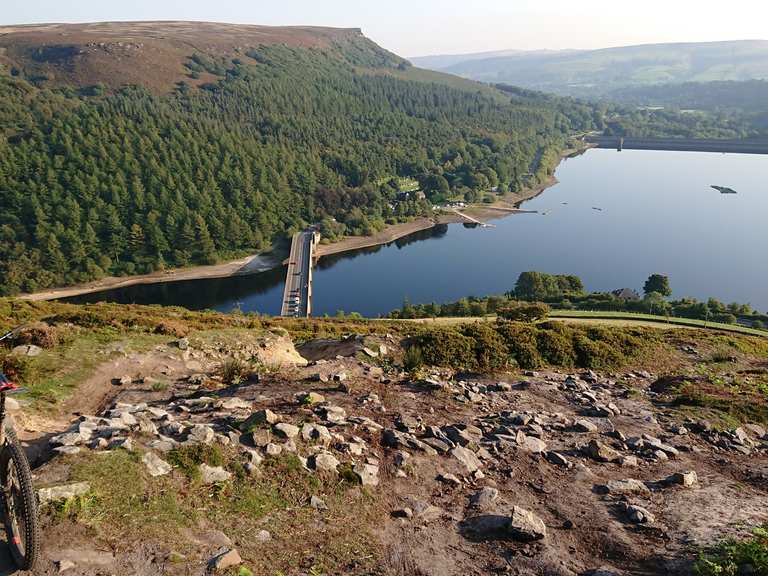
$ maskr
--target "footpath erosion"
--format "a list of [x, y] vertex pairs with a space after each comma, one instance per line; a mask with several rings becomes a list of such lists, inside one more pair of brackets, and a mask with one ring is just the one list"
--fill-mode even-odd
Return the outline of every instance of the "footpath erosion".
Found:
[[189, 334], [189, 338], [159, 337], [141, 352], [111, 342], [107, 359], [94, 369], [80, 410], [66, 399], [67, 413], [41, 415], [33, 403], [16, 412], [17, 426], [36, 456], [35, 475], [43, 508], [44, 560], [37, 574], [225, 574], [294, 575], [377, 574], [447, 576], [497, 574], [688, 574], [701, 551], [726, 537], [743, 537], [768, 521], [768, 437], [758, 418], [738, 417], [720, 404], [693, 406], [678, 401], [689, 382], [699, 383], [699, 390], [768, 380], [768, 356], [737, 351], [727, 358], [697, 331], [675, 331], [661, 374], [651, 364], [610, 371], [547, 368], [476, 375], [426, 367], [407, 373], [402, 368], [402, 337], [387, 333], [308, 341], [296, 348], [283, 329], [264, 334], [227, 329]]

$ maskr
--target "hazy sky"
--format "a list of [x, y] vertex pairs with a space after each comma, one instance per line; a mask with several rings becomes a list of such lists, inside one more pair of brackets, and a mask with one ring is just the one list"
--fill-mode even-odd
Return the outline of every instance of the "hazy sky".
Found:
[[592, 48], [652, 42], [724, 40], [768, 37], [768, 2], [763, 0], [570, 0], [5, 0], [0, 0], [0, 25], [43, 22], [78, 22], [116, 20], [201, 20], [276, 25], [299, 24], [362, 28], [365, 34], [384, 46], [404, 56], [484, 51], [512, 48], [525, 49], [556, 48]]

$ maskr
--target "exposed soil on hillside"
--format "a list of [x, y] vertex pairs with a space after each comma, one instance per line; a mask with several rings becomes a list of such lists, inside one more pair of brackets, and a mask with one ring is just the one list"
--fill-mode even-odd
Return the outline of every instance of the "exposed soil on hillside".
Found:
[[[65, 408], [70, 412], [79, 397], [81, 418], [43, 435], [46, 441], [36, 474], [38, 485], [59, 486], [82, 480], [90, 483], [92, 498], [65, 506], [68, 513], [45, 511], [44, 563], [36, 574], [99, 574], [235, 574], [214, 568], [223, 554], [235, 556], [258, 575], [359, 574], [453, 576], [496, 574], [576, 575], [603, 568], [602, 574], [686, 574], [699, 549], [727, 535], [739, 535], [768, 520], [768, 436], [761, 426], [745, 424], [730, 430], [676, 407], [673, 396], [689, 379], [656, 374], [654, 366], [615, 373], [548, 371], [485, 375], [429, 370], [417, 378], [400, 371], [401, 344], [389, 334], [309, 342], [298, 348], [312, 360], [306, 367], [284, 336], [275, 333], [260, 341], [224, 333], [171, 341], [145, 354], [128, 354], [104, 363]], [[680, 334], [674, 374], [695, 374], [697, 366], [709, 366], [708, 385], [747, 370], [752, 379], [765, 359], [742, 354], [724, 365], [709, 363], [710, 348], [698, 347], [695, 330]], [[98, 461], [135, 476], [142, 499], [133, 502], [119, 521], [111, 507], [123, 502], [98, 475]], [[198, 446], [221, 447], [227, 458], [201, 467], [203, 481], [190, 475], [174, 454]], [[164, 525], [152, 519], [160, 493], [175, 495], [174, 513]], [[254, 486], [283, 495], [247, 511]], [[251, 359], [249, 371], [227, 376], [229, 361]], [[183, 521], [193, 507], [203, 512]], [[27, 429], [26, 438], [34, 442], [36, 432]]]

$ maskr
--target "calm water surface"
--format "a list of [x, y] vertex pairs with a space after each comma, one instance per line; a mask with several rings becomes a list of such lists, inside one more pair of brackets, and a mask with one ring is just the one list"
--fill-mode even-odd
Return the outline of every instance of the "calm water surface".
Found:
[[[448, 302], [465, 296], [503, 293], [512, 288], [519, 273], [528, 270], [581, 276], [588, 290], [610, 290], [627, 287], [640, 290], [649, 273], [669, 274], [675, 296], [714, 297], [727, 302], [748, 302], [763, 312], [768, 306], [768, 157], [757, 155], [729, 155], [693, 152], [592, 150], [582, 156], [565, 161], [556, 172], [560, 183], [522, 207], [539, 213], [516, 215], [494, 221], [496, 228], [469, 228], [459, 224], [438, 227], [384, 246], [321, 259], [314, 276], [313, 315], [332, 314], [339, 310], [373, 316], [387, 313], [409, 298], [411, 302]], [[283, 286], [284, 268], [253, 276], [134, 286], [71, 299], [81, 302], [109, 301], [164, 304], [229, 311], [235, 308], [279, 315]], [[711, 184], [735, 188], [737, 195], [724, 195], [710, 188]]]

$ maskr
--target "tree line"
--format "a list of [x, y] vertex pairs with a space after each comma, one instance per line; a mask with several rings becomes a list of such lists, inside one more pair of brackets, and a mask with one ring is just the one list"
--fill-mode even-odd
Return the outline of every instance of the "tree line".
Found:
[[[319, 223], [329, 237], [376, 232], [389, 223], [431, 213], [431, 201], [447, 194], [515, 190], [545, 178], [554, 167], [540, 160], [562, 148], [569, 132], [594, 128], [589, 106], [559, 100], [505, 95], [491, 88], [462, 88], [423, 79], [401, 62], [352, 43], [334, 50], [264, 46], [239, 59], [225, 60], [196, 55], [188, 63], [190, 78], [205, 71], [218, 79], [199, 88], [181, 81], [172, 94], [158, 95], [134, 85], [112, 92], [101, 87], [46, 89], [17, 76], [0, 74], [0, 296], [97, 279], [104, 276], [146, 273], [170, 267], [207, 264], [261, 250], [309, 223]], [[426, 200], [397, 201], [396, 177], [416, 178], [428, 196]]]
[[520, 273], [514, 288], [505, 294], [480, 297], [467, 297], [454, 302], [413, 304], [406, 299], [400, 309], [392, 311], [388, 316], [394, 318], [476, 317], [494, 314], [505, 317], [542, 316], [541, 311], [521, 304], [526, 303], [541, 303], [555, 309], [595, 311], [633, 312], [734, 324], [741, 320], [755, 328], [764, 329], [768, 324], [768, 316], [752, 309], [749, 304], [733, 303], [726, 304], [714, 298], [703, 301], [692, 298], [669, 299], [672, 293], [668, 276], [653, 273], [645, 283], [642, 296], [628, 298], [620, 292], [586, 292], [580, 278], [572, 275], [554, 275], [533, 271]]

